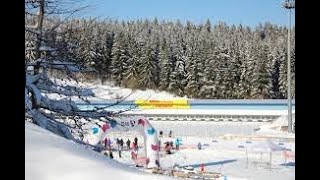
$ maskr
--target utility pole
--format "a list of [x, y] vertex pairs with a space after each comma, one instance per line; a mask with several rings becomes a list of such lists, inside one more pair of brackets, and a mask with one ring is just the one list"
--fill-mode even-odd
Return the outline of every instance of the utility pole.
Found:
[[283, 7], [289, 10], [288, 13], [288, 19], [289, 23], [288, 32], [288, 46], [287, 53], [288, 51], [287, 67], [287, 87], [288, 109], [288, 132], [291, 133], [293, 132], [292, 127], [292, 105], [291, 86], [291, 66], [290, 43], [291, 22], [291, 9], [295, 8], [295, 1], [289, 0], [285, 0], [284, 4], [283, 2]]

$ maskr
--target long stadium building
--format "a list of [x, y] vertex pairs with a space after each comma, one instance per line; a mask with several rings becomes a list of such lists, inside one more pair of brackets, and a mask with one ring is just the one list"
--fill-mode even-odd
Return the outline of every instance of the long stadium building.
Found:
[[[209, 100], [187, 99], [159, 100], [148, 100], [138, 99], [140, 100], [117, 102], [118, 101], [96, 102], [90, 104], [78, 103], [79, 108], [85, 110], [89, 110], [95, 107], [105, 107], [106, 109], [115, 111], [131, 109], [121, 114], [123, 116], [141, 115], [146, 116], [149, 120], [166, 121], [218, 121], [241, 122], [269, 122], [274, 120], [280, 116], [287, 115], [288, 113], [288, 107], [287, 100], [283, 99], [279, 100], [267, 99], [269, 100]], [[295, 100], [292, 100], [292, 108], [293, 118], [295, 111]]]

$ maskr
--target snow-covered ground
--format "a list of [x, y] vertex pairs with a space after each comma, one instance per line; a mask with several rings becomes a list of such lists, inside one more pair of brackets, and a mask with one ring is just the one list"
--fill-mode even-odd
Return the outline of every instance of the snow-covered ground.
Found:
[[[241, 179], [264, 180], [270, 179], [277, 180], [289, 180], [295, 179], [295, 167], [280, 165], [286, 162], [295, 162], [295, 159], [285, 159], [283, 150], [277, 151], [271, 151], [269, 148], [269, 142], [272, 142], [274, 146], [290, 149], [291, 154], [295, 152], [295, 148], [294, 135], [279, 132], [272, 137], [268, 137], [268, 134], [255, 133], [252, 129], [255, 125], [247, 127], [238, 125], [242, 131], [237, 131], [235, 126], [230, 129], [231, 122], [229, 125], [209, 123], [211, 122], [151, 122], [158, 131], [163, 129], [165, 136], [161, 140], [162, 144], [167, 141], [171, 141], [175, 142], [176, 138], [182, 140], [181, 150], [171, 155], [166, 155], [162, 150], [161, 154], [160, 163], [163, 168], [172, 168], [176, 163], [182, 166], [187, 165], [206, 163], [229, 160], [235, 160], [237, 161], [224, 164], [207, 166], [205, 167], [206, 171], [217, 172], [226, 175], [228, 179]], [[121, 162], [129, 165], [133, 165], [129, 151], [125, 151], [120, 159], [116, 154], [115, 159]], [[120, 137], [126, 140], [129, 135], [121, 136], [124, 134], [113, 134], [109, 137], [114, 138]], [[167, 137], [169, 130], [173, 131], [174, 138]], [[197, 143], [202, 143], [203, 150], [197, 150]], [[143, 149], [141, 149], [140, 156], [144, 156]], [[270, 163], [270, 152], [271, 154], [271, 167], [266, 163]], [[133, 139], [135, 134], [128, 138]], [[209, 136], [204, 136], [206, 134]]]
[[131, 101], [131, 100], [142, 99], [155, 99], [159, 100], [174, 99], [180, 99], [184, 97], [179, 97], [170, 93], [163, 91], [157, 91], [149, 89], [145, 90], [134, 90], [127, 88], [122, 88], [108, 84], [100, 85], [102, 84], [93, 84], [85, 83], [84, 85], [89, 88], [92, 89], [95, 94], [97, 98], [95, 99], [99, 101], [106, 99], [117, 99], [123, 97], [127, 97], [126, 100]]
[[[88, 98], [89, 100], [94, 101], [114, 100], [121, 99], [125, 98], [128, 101], [130, 101], [138, 99], [155, 99], [159, 100], [172, 99], [187, 99], [183, 97], [179, 97], [170, 93], [163, 91], [157, 91], [148, 89], [146, 90], [134, 90], [127, 88], [123, 88], [116, 86], [115, 86], [110, 83], [102, 84], [104, 85], [97, 83], [81, 83], [83, 82], [76, 83], [75, 81], [71, 80], [67, 80], [55, 78], [52, 78], [54, 82], [60, 85], [67, 85], [74, 86], [76, 85], [83, 88], [91, 89], [95, 96], [96, 97], [92, 97]], [[56, 99], [58, 99], [62, 98], [60, 95], [56, 94], [48, 94], [48, 97]], [[77, 97], [73, 97], [72, 99], [76, 101], [77, 101], [81, 100]]]
[[[204, 137], [199, 134], [193, 136], [194, 130], [204, 125], [192, 125], [187, 123], [197, 123], [193, 122], [186, 123], [185, 128], [174, 128], [182, 125], [178, 123], [172, 126], [174, 138], [163, 137], [160, 141], [173, 141], [177, 138], [182, 140], [181, 150], [171, 155], [166, 155], [161, 151], [160, 165], [164, 168], [170, 168], [176, 163], [180, 165], [189, 165], [235, 159], [235, 162], [219, 165], [206, 166], [204, 170], [209, 171], [218, 172], [226, 175], [228, 179], [247, 179], [262, 180], [266, 179], [281, 180], [295, 179], [295, 167], [290, 167], [279, 165], [285, 162], [284, 156], [282, 151], [272, 152], [272, 164], [271, 169], [267, 166], [258, 166], [255, 162], [269, 162], [269, 152], [259, 151], [257, 152], [250, 149], [254, 146], [263, 147], [268, 138], [258, 138], [255, 133], [248, 133], [252, 135], [250, 136], [233, 136], [222, 135], [223, 129], [228, 130], [228, 126], [219, 126], [221, 132], [212, 137]], [[48, 131], [27, 122], [25, 126], [26, 132], [26, 179], [34, 180], [41, 179], [103, 179], [107, 178], [116, 179], [171, 179], [167, 176], [151, 175], [143, 172], [133, 167], [128, 167], [134, 164], [130, 157], [130, 151], [123, 151], [122, 159], [118, 157], [117, 152], [114, 152], [114, 159], [112, 160], [101, 154], [92, 151], [80, 145], [57, 136]], [[295, 151], [294, 141], [283, 139], [280, 137], [271, 139], [276, 144], [282, 143], [281, 146], [288, 148], [293, 152]], [[123, 133], [110, 134], [111, 138], [121, 137], [126, 141], [127, 138], [133, 139], [137, 134]], [[164, 124], [159, 124], [152, 122], [158, 130], [163, 130], [165, 135], [168, 133]], [[143, 144], [139, 144], [142, 148], [139, 152], [139, 156], [144, 156]], [[202, 143], [203, 150], [196, 149], [198, 142]], [[248, 162], [247, 159], [246, 147], [248, 151]], [[214, 124], [207, 127], [214, 128]], [[140, 135], [140, 142], [143, 142]], [[247, 129], [242, 132], [250, 131]], [[114, 162], [116, 160], [122, 163]]]
[[[267, 179], [280, 180], [286, 180], [295, 179], [295, 167], [279, 165], [285, 162], [283, 151], [278, 151], [272, 152], [271, 168], [265, 165], [270, 159], [270, 152], [254, 151], [252, 147], [265, 147], [268, 141], [272, 141], [275, 144], [290, 149], [293, 154], [295, 151], [295, 136], [278, 130], [268, 128], [270, 124], [259, 122], [212, 122], [180, 121], [176, 122], [164, 121], [150, 121], [157, 131], [163, 130], [166, 136], [171, 129], [173, 132], [174, 138], [165, 137], [161, 139], [162, 142], [169, 141], [173, 141], [177, 138], [181, 139], [183, 144], [181, 150], [171, 155], [166, 155], [161, 151], [160, 165], [164, 168], [171, 168], [174, 164], [185, 165], [189, 165], [203, 163], [207, 163], [233, 159], [237, 161], [219, 165], [213, 165], [204, 167], [206, 171], [210, 171], [219, 172], [225, 175], [229, 179], [242, 179], [263, 180]], [[172, 178], [168, 176], [155, 175], [144, 172], [132, 166], [134, 164], [130, 157], [130, 151], [124, 151], [122, 159], [118, 157], [116, 152], [114, 152], [114, 160], [112, 160], [102, 154], [97, 153], [80, 145], [57, 136], [52, 133], [30, 123], [26, 123], [25, 128], [26, 139], [25, 150], [26, 180], [46, 180], [97, 179], [168, 179]], [[158, 92], [151, 90], [144, 91], [119, 88], [111, 85], [83, 84], [86, 87], [92, 89], [96, 96], [93, 100], [115, 99], [125, 97], [129, 100], [133, 100], [141, 98], [148, 99], [171, 99], [180, 98], [165, 92]], [[141, 143], [143, 142], [142, 137], [132, 131], [125, 133], [113, 133], [108, 137], [115, 138], [122, 138], [126, 141], [128, 138], [132, 141], [135, 136], [139, 137]], [[196, 149], [199, 142], [203, 145], [204, 149], [200, 150]], [[143, 144], [139, 144], [142, 148], [139, 152], [139, 156], [144, 156], [143, 152]], [[254, 130], [260, 127], [265, 127], [257, 132]], [[56, 94], [51, 94], [52, 97], [58, 98]], [[191, 113], [193, 110], [182, 110]], [[289, 159], [289, 161], [294, 161], [294, 159]]]
[[144, 180], [157, 179], [161, 180], [170, 179], [169, 177], [151, 174], [132, 168], [108, 158], [102, 154], [97, 153], [80, 145], [65, 139], [54, 134], [35, 125], [25, 122], [25, 179], [28, 180], [100, 180], [108, 179], [123, 180], [134, 179]]

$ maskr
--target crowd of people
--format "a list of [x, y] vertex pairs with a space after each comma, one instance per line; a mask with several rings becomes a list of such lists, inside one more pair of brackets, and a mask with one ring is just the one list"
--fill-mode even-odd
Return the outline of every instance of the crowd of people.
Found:
[[[166, 153], [167, 154], [172, 154], [172, 150], [175, 149], [177, 152], [180, 149], [181, 141], [179, 138], [176, 138], [175, 142], [173, 144], [173, 141], [168, 141], [163, 144], [165, 144], [164, 149], [164, 150]], [[171, 129], [168, 134], [169, 139], [170, 138], [173, 138], [173, 132]], [[161, 129], [159, 132], [159, 138], [165, 137], [164, 136], [163, 132]], [[159, 144], [161, 144], [160, 142]]]
[[181, 144], [181, 140], [178, 138], [177, 137], [174, 144], [173, 141], [169, 141], [165, 142], [165, 144], [164, 149], [167, 154], [172, 154], [172, 150], [175, 149], [177, 152], [179, 149]]
[[[124, 148], [124, 142], [122, 138], [121, 139], [117, 138], [116, 141], [117, 148], [118, 152], [119, 158], [122, 158], [122, 151], [126, 149], [126, 150], [130, 151], [131, 149], [131, 157], [135, 162], [138, 158], [138, 139], [136, 136], [131, 144], [131, 142], [130, 139], [127, 139], [126, 144], [126, 148]], [[111, 145], [112, 144], [111, 139], [112, 138], [105, 138], [103, 143], [106, 150], [107, 150], [104, 154], [112, 159], [113, 159], [113, 153]]]
[[[136, 136], [131, 144], [130, 138], [129, 140], [128, 138], [126, 142], [126, 146], [125, 148], [124, 141], [121, 137], [121, 139], [117, 138], [116, 140], [116, 144], [119, 157], [122, 158], [122, 151], [125, 150], [131, 151], [132, 160], [137, 158], [138, 150], [138, 139]], [[113, 158], [112, 147], [111, 148], [112, 141], [111, 143], [111, 138], [106, 137], [103, 142], [104, 147], [107, 152], [105, 152], [105, 155], [111, 157], [109, 158]]]
[[[117, 138], [116, 141], [116, 145], [119, 157], [120, 158], [122, 158], [122, 151], [126, 150], [129, 151], [131, 150], [131, 157], [133, 160], [137, 160], [138, 156], [138, 139], [136, 136], [132, 141], [128, 138], [126, 142], [121, 138], [122, 139]], [[169, 141], [165, 142], [164, 150], [166, 154], [172, 154], [173, 150], [175, 149], [176, 151], [180, 150], [181, 140], [178, 138], [177, 138], [173, 141]], [[105, 138], [103, 143], [105, 148], [108, 152], [104, 153], [111, 158], [113, 158], [112, 150], [111, 146], [112, 142], [111, 143], [111, 138]], [[173, 133], [171, 129], [168, 134], [168, 137], [172, 138], [173, 137]], [[159, 133], [159, 138], [163, 137], [163, 135], [164, 135], [162, 130], [160, 130]], [[201, 147], [201, 143], [198, 144], [198, 148], [200, 151]], [[161, 139], [159, 139], [159, 148], [161, 145]]]

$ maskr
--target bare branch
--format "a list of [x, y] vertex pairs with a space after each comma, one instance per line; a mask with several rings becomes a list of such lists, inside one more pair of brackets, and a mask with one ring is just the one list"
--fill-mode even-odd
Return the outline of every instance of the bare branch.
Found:
[[47, 83], [38, 83], [37, 86], [39, 89], [52, 93], [62, 94], [66, 96], [93, 96], [93, 92], [89, 89], [83, 89], [85, 90], [78, 89], [74, 87], [68, 86], [62, 86], [56, 85], [52, 83], [52, 86], [51, 86]]
[[39, 106], [43, 108], [48, 109], [52, 111], [60, 112], [62, 111], [67, 113], [71, 113], [77, 111], [79, 111], [76, 104], [73, 101], [65, 99], [61, 100], [53, 100], [46, 98], [42, 98], [44, 99], [40, 102]]
[[[25, 27], [25, 31], [29, 32], [36, 35], [40, 35], [40, 33], [36, 30], [37, 31], [31, 29], [36, 29], [34, 27], [30, 28], [31, 27]], [[34, 26], [35, 26], [35, 25], [34, 24]]]
[[25, 88], [25, 106], [27, 110], [28, 111], [32, 109], [32, 105], [29, 98], [29, 93], [28, 95], [29, 92], [27, 88]]
[[26, 86], [27, 89], [31, 92], [36, 104], [34, 104], [34, 106], [39, 105], [41, 103], [42, 97], [40, 90], [33, 84], [29, 83], [27, 83]]
[[67, 138], [68, 139], [74, 139], [72, 135], [69, 130], [64, 123], [59, 122], [55, 120], [51, 119], [48, 118], [39, 111], [38, 110], [34, 110], [30, 113], [32, 113], [32, 116], [35, 123], [36, 124], [44, 128], [49, 130], [54, 133]]

